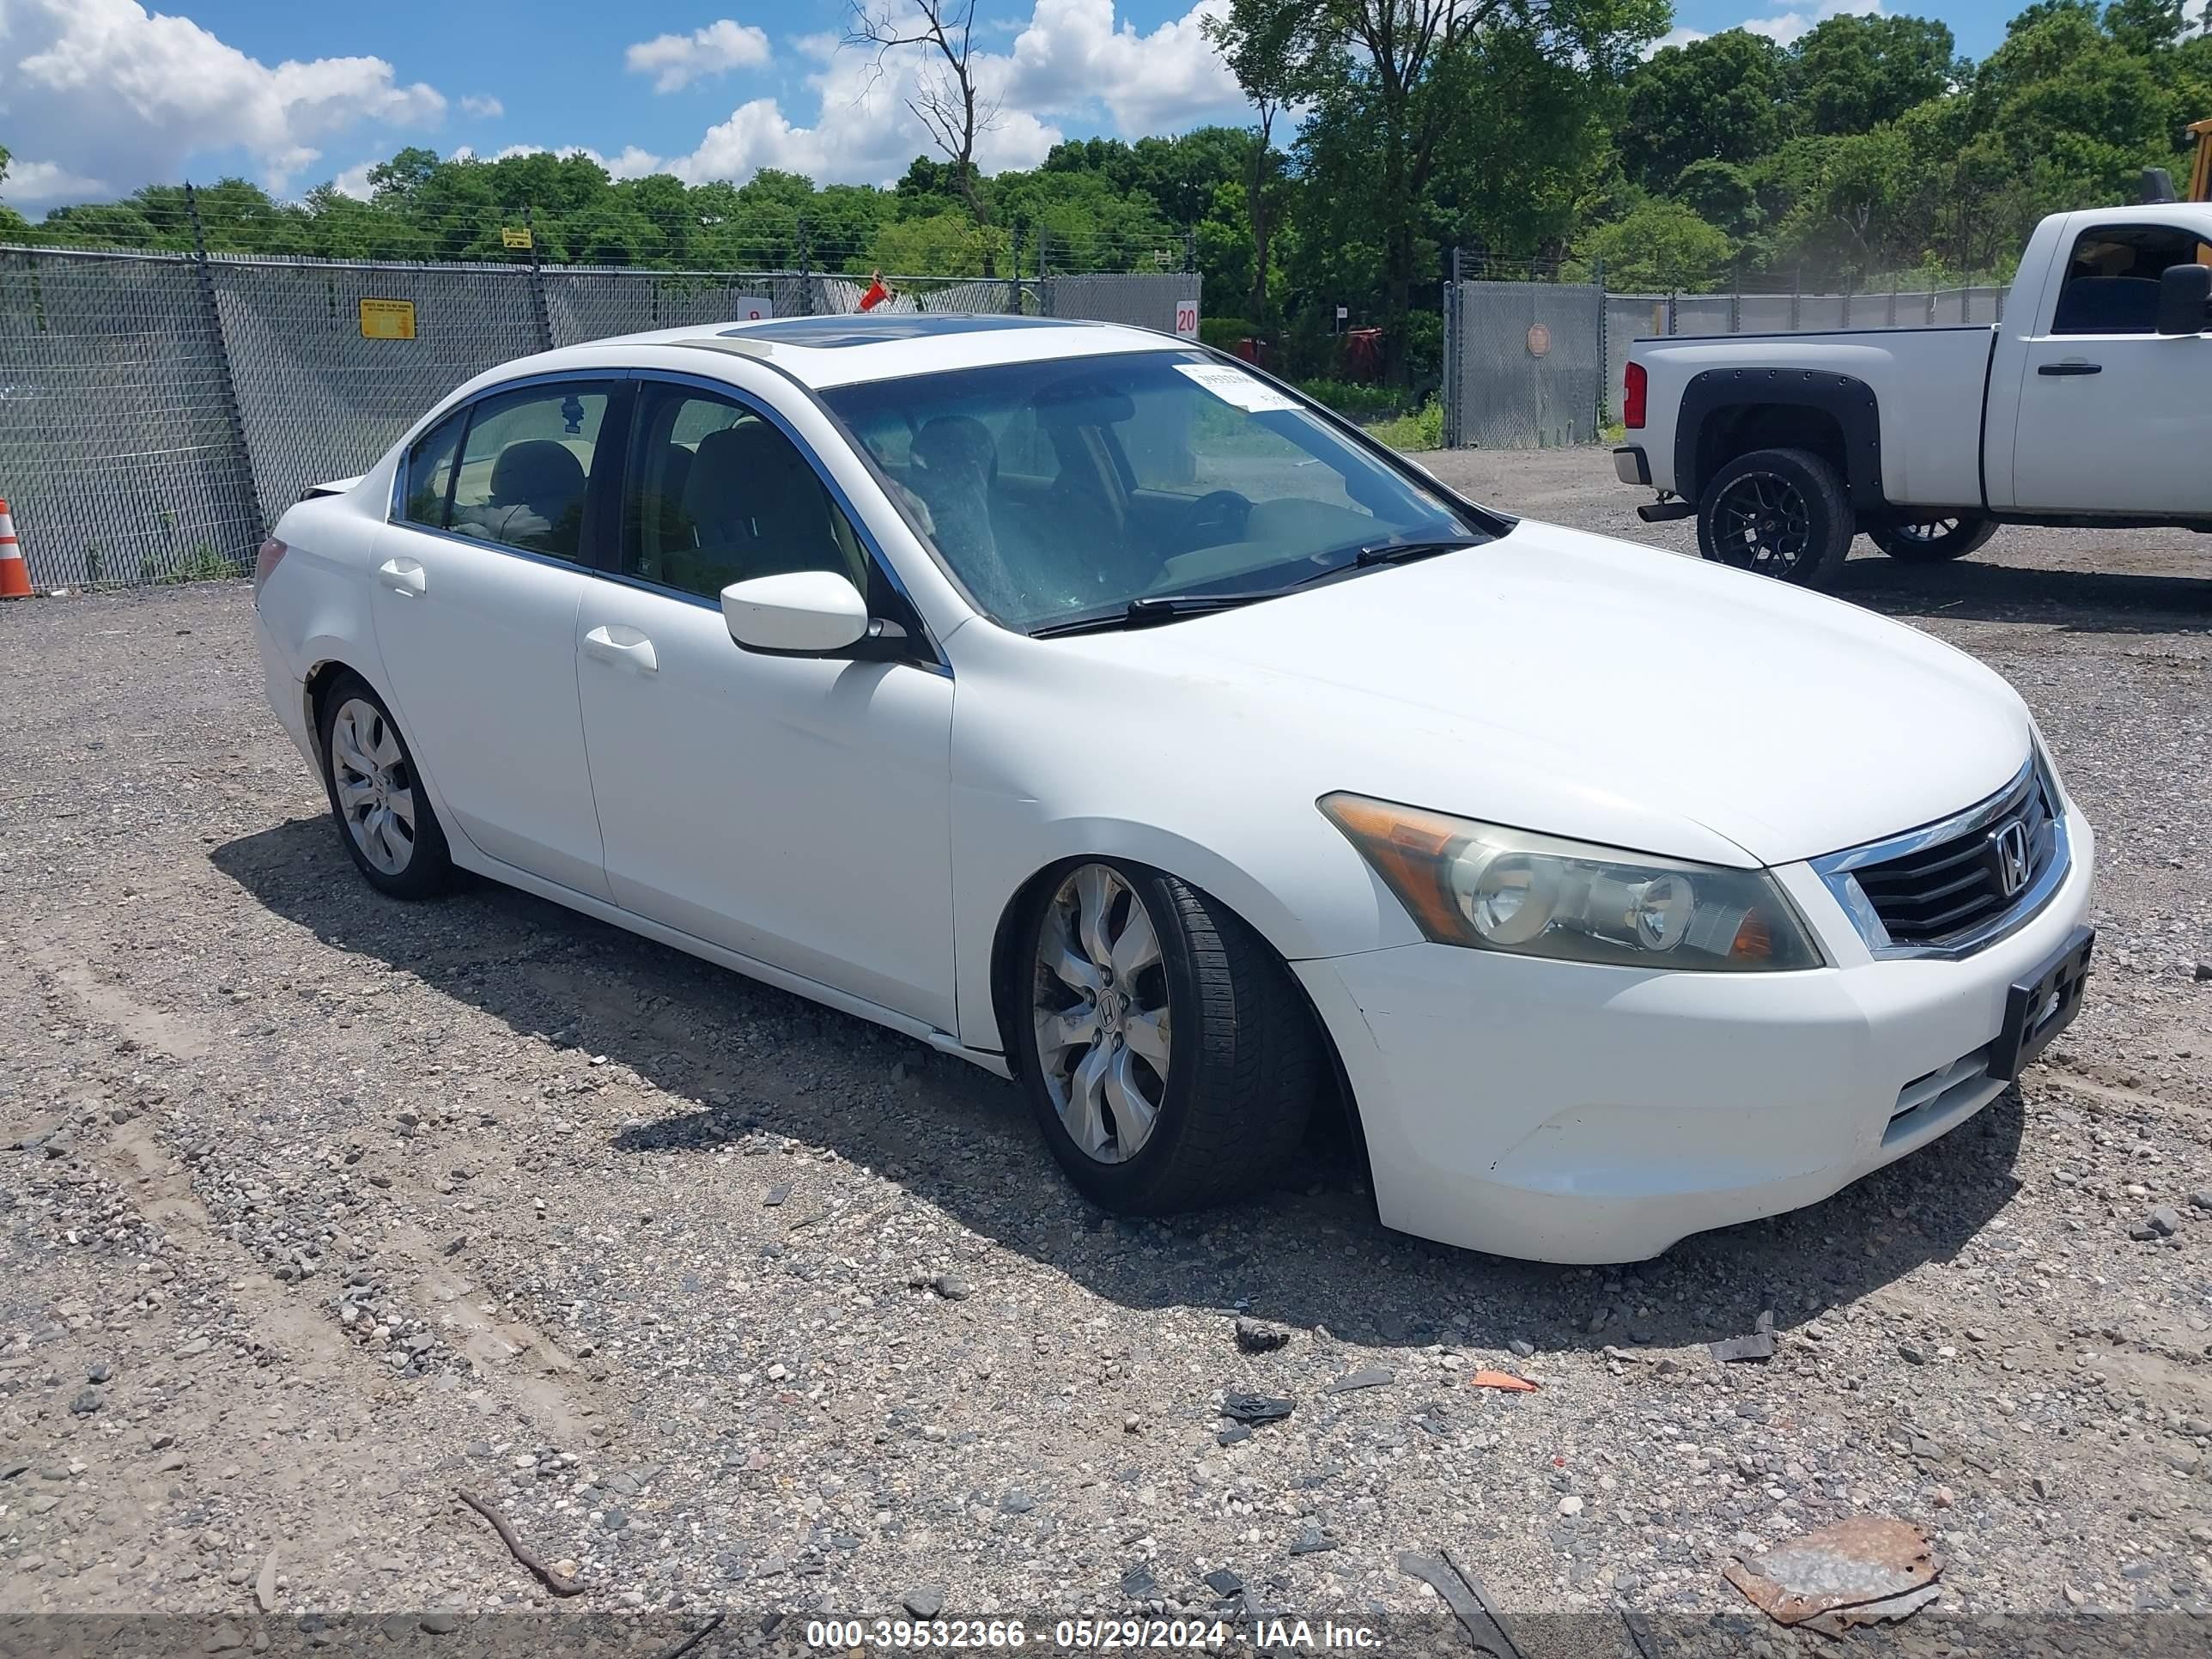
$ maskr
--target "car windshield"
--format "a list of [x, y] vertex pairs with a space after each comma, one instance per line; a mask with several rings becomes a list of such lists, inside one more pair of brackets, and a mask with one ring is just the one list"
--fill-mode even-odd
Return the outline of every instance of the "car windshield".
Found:
[[1497, 529], [1413, 481], [1268, 381], [1197, 351], [1149, 351], [971, 368], [846, 386], [824, 392], [824, 401], [869, 453], [913, 524], [984, 610], [1005, 625], [1034, 632], [1146, 612], [1148, 602], [1261, 598], [1392, 556], [1485, 540]]

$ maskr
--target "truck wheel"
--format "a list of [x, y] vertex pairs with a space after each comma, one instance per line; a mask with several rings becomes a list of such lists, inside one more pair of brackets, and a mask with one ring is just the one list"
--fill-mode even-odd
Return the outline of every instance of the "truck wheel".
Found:
[[1726, 463], [1706, 485], [1699, 500], [1697, 530], [1705, 557], [1751, 572], [1808, 586], [1823, 585], [1842, 564], [1856, 526], [1843, 480], [1832, 465], [1814, 453], [1793, 447], [1753, 451]]
[[1995, 534], [1997, 526], [1990, 520], [1976, 516], [1953, 516], [1918, 521], [1893, 520], [1868, 529], [1868, 537], [1884, 553], [1893, 558], [1912, 563], [1943, 562], [1966, 556], [1984, 545]]

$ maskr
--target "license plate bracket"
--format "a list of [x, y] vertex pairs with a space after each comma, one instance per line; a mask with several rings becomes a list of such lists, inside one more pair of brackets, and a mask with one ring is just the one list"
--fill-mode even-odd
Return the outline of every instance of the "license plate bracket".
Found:
[[2009, 988], [2002, 1028], [1990, 1049], [1989, 1076], [2010, 1082], [2076, 1017], [2083, 998], [2095, 936], [2093, 927], [2077, 927], [2054, 954]]

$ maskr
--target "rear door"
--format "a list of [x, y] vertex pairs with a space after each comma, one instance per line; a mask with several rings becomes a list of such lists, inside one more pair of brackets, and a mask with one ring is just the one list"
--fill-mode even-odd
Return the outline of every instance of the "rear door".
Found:
[[2180, 227], [2138, 224], [2088, 227], [2076, 234], [2060, 274], [2051, 315], [2025, 344], [2013, 469], [2014, 505], [2021, 510], [2187, 516], [2212, 515], [2212, 469], [2205, 456], [2206, 388], [2212, 386], [2212, 333], [2162, 337], [2154, 331], [2159, 279], [2169, 265], [2212, 260], [2197, 233]]
[[599, 436], [616, 428], [627, 387], [617, 380], [534, 381], [481, 397], [426, 434], [408, 453], [399, 514], [380, 532], [372, 560], [373, 617], [398, 714], [410, 744], [459, 830], [489, 856], [593, 897], [609, 897], [578, 702], [574, 634], [591, 556], [592, 483], [599, 474]]

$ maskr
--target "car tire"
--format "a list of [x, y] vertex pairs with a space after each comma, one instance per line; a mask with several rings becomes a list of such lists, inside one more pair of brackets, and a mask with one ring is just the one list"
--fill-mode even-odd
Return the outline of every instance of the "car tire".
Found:
[[1987, 544], [1999, 528], [1993, 520], [1978, 516], [1959, 515], [1918, 521], [1895, 520], [1868, 528], [1867, 536], [1887, 556], [1912, 563], [1940, 562], [1966, 556]]
[[445, 890], [453, 873], [448, 847], [426, 791], [422, 788], [407, 742], [377, 693], [356, 674], [340, 674], [325, 689], [319, 704], [318, 718], [326, 792], [340, 840], [363, 877], [380, 891], [396, 897], [419, 900]]
[[1021, 924], [1018, 1002], [1011, 1023], [1018, 1075], [1045, 1139], [1069, 1179], [1090, 1200], [1115, 1213], [1163, 1213], [1206, 1206], [1264, 1188], [1300, 1146], [1321, 1084], [1324, 1062], [1308, 1003], [1276, 954], [1232, 913], [1184, 883], [1145, 866], [1088, 860], [1060, 869], [1042, 884]]
[[1700, 550], [1706, 559], [1802, 586], [1819, 587], [1832, 578], [1843, 562], [1856, 526], [1843, 478], [1831, 462], [1811, 452], [1793, 447], [1753, 451], [1729, 461], [1712, 477], [1700, 494], [1697, 520]]

